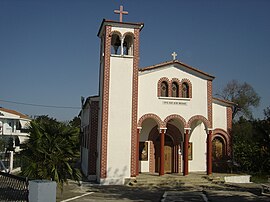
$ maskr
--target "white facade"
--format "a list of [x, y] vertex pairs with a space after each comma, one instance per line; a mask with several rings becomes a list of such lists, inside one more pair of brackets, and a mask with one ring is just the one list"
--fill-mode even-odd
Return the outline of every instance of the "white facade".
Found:
[[[141, 72], [139, 75], [139, 106], [138, 111], [139, 117], [145, 114], [153, 112], [157, 114], [161, 119], [165, 119], [168, 116], [177, 112], [175, 111], [181, 111], [181, 116], [187, 120], [195, 115], [201, 115], [207, 118], [207, 82], [206, 80], [183, 71], [180, 65], [169, 65], [159, 69]], [[192, 98], [184, 98], [162, 97], [158, 97], [157, 87], [158, 81], [161, 77], [165, 77], [171, 80], [173, 78], [184, 78], [189, 79], [194, 87], [192, 88], [193, 94]], [[179, 104], [168, 104], [168, 102], [172, 102], [173, 100]], [[163, 109], [166, 108], [166, 110]]]
[[[102, 184], [123, 184], [125, 180], [136, 176], [141, 172], [159, 172], [160, 176], [166, 173], [178, 173], [186, 175], [190, 172], [205, 171], [209, 174], [212, 170], [212, 152], [211, 148], [212, 140], [216, 137], [222, 137], [225, 142], [221, 143], [228, 148], [223, 155], [228, 157], [230, 153], [231, 108], [233, 103], [213, 98], [212, 93], [212, 82], [214, 77], [210, 75], [176, 60], [169, 61], [144, 68], [139, 68], [139, 34], [143, 26], [142, 23], [121, 23], [113, 21], [103, 20], [98, 35], [101, 39], [99, 95], [94, 98], [89, 97], [90, 102], [95, 99], [98, 105], [89, 105], [85, 103], [81, 114], [82, 118], [84, 137], [85, 135], [82, 151], [82, 169], [86, 176], [94, 176], [97, 181]], [[91, 116], [97, 111], [98, 116]]]

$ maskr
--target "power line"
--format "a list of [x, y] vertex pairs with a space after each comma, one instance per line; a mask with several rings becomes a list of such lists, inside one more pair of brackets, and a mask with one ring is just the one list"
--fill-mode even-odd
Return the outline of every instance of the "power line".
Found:
[[55, 108], [70, 109], [81, 109], [80, 107], [66, 106], [61, 106], [47, 105], [39, 104], [27, 103], [19, 102], [4, 100], [0, 99], [0, 102], [10, 103], [15, 104], [24, 105], [36, 107], [42, 107], [51, 108]]

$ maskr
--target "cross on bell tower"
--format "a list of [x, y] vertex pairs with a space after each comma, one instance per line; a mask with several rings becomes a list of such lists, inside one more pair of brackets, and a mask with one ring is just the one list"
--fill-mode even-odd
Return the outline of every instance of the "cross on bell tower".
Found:
[[126, 15], [128, 14], [128, 12], [123, 10], [123, 6], [121, 5], [119, 10], [114, 10], [115, 15], [116, 14], [119, 14], [119, 22], [122, 22], [123, 18], [123, 14]]

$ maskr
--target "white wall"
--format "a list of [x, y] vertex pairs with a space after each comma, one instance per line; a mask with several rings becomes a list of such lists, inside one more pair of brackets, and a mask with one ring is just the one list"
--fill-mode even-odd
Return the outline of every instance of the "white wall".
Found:
[[[182, 70], [175, 66], [171, 65], [169, 66], [160, 68], [155, 70], [150, 73], [144, 72], [140, 72], [139, 77], [139, 92], [138, 119], [145, 114], [150, 113], [154, 113], [160, 117], [163, 121], [168, 115], [175, 114], [180, 114], [187, 122], [193, 115], [201, 115], [207, 118], [207, 80], [200, 78]], [[192, 85], [192, 99], [170, 98], [162, 99], [157, 97], [157, 87], [159, 79], [163, 77], [166, 77], [171, 80], [173, 78], [177, 78], [181, 81], [184, 77], [190, 80]], [[164, 101], [173, 101], [179, 104], [165, 104]]]
[[81, 158], [82, 162], [81, 163], [82, 171], [85, 176], [88, 176], [88, 153], [89, 153], [88, 149], [87, 149], [83, 147], [81, 147]]
[[201, 123], [192, 131], [189, 142], [192, 142], [193, 159], [191, 160], [189, 160], [189, 172], [200, 171], [206, 171], [206, 157], [207, 150], [206, 146], [207, 136], [204, 125], [205, 124]]
[[227, 110], [226, 106], [218, 105], [220, 104], [213, 103], [213, 129], [218, 128], [224, 129], [226, 132], [227, 128]]
[[107, 160], [107, 180], [118, 181], [115, 183], [123, 183], [120, 181], [127, 177], [130, 177], [131, 146], [131, 120], [132, 116], [131, 112], [132, 108], [132, 88], [133, 66], [133, 58], [111, 57], [109, 96], [108, 126], [108, 137]]

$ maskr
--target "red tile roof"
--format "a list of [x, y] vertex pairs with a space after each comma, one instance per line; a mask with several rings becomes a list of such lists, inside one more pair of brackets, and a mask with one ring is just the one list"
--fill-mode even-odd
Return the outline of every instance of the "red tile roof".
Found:
[[236, 105], [236, 103], [232, 102], [231, 101], [218, 98], [213, 97], [213, 100], [216, 101], [223, 103], [230, 106]]
[[170, 60], [172, 61], [168, 61], [154, 65], [146, 67], [140, 69], [138, 70], [142, 72], [145, 71], [152, 70], [158, 68], [163, 67], [167, 65], [176, 64], [183, 66], [188, 69], [194, 72], [198, 73], [207, 77], [211, 80], [213, 80], [215, 77], [209, 74], [195, 68], [188, 65], [177, 60]]
[[21, 113], [14, 110], [12, 110], [0, 107], [0, 111], [2, 111], [16, 115], [20, 116], [20, 118], [31, 119], [26, 115]]

